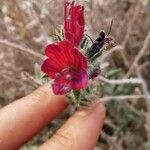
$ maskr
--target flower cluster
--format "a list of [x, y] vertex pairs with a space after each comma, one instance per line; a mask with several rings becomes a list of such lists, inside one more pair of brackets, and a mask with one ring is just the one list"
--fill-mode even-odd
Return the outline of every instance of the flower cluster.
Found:
[[54, 79], [54, 83], [52, 85], [53, 90], [55, 94], [65, 94], [72, 90], [79, 90], [87, 87], [88, 83], [87, 66], [87, 61], [84, 55], [80, 52], [78, 48], [73, 45], [70, 41], [64, 40], [58, 43], [54, 44], [51, 44], [46, 47], [45, 52], [46, 56], [48, 57], [44, 62], [41, 68], [42, 68], [42, 71], [47, 74], [50, 78]]
[[103, 32], [100, 33], [99, 36], [87, 50], [86, 52], [83, 52], [84, 46], [86, 42], [87, 38], [84, 34], [85, 26], [84, 11], [84, 7], [74, 1], [74, 0], [70, 3], [65, 0], [64, 1], [64, 25], [63, 36], [62, 40], [59, 41], [48, 45], [45, 49], [45, 54], [47, 58], [43, 63], [41, 67], [41, 69], [49, 78], [53, 79], [52, 87], [53, 91], [56, 95], [61, 95], [66, 94], [71, 91], [78, 91], [82, 89], [86, 89], [88, 86], [88, 81], [96, 77], [100, 74], [100, 70], [98, 66], [94, 66], [91, 60], [94, 56], [94, 60], [96, 59], [95, 55], [99, 52], [101, 52], [101, 49], [104, 47], [105, 43], [109, 43], [110, 40], [111, 42], [111, 38], [109, 37]]

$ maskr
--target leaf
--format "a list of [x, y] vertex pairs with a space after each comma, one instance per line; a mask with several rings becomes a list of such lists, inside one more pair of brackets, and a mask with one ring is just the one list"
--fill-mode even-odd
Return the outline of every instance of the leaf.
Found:
[[39, 64], [35, 63], [34, 68], [34, 74], [36, 79], [40, 79], [43, 75], [43, 72], [42, 72]]
[[106, 83], [106, 84], [103, 85], [103, 92], [104, 92], [110, 95], [114, 95], [114, 90], [115, 92], [116, 85], [110, 85]]
[[45, 79], [48, 78], [48, 74], [47, 76], [46, 74], [42, 76], [41, 79]]
[[89, 40], [86, 38], [85, 37], [81, 45], [81, 48], [85, 54], [88, 52], [89, 46], [88, 47], [89, 43]]
[[150, 142], [146, 142], [144, 145], [144, 150], [150, 150]]
[[116, 87], [115, 92], [114, 90], [115, 95], [125, 95], [132, 94], [134, 92], [135, 86], [136, 85], [128, 84], [126, 85], [120, 85]]
[[118, 75], [122, 70], [120, 68], [118, 69], [113, 69], [106, 73], [105, 77], [109, 79], [112, 79], [117, 77]]
[[73, 91], [75, 97], [77, 101], [80, 101], [80, 91]]

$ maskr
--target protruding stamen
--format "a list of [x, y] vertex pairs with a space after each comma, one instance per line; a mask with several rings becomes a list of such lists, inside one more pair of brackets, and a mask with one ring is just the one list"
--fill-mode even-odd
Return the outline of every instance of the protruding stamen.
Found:
[[62, 70], [62, 74], [66, 74], [64, 75], [69, 74], [70, 70], [69, 66], [68, 68], [66, 68]]
[[66, 74], [65, 77], [68, 81], [72, 80], [72, 78], [70, 74]]

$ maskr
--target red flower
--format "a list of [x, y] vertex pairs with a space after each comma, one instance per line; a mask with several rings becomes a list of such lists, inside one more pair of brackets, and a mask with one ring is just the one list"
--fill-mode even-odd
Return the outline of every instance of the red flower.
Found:
[[[78, 46], [80, 43], [83, 37], [84, 33], [84, 28], [85, 24], [84, 17], [84, 7], [80, 5], [76, 4], [75, 4], [74, 0], [71, 4], [67, 4], [66, 0], [64, 0], [64, 29], [65, 39], [69, 40], [72, 43], [76, 46]], [[68, 9], [69, 6], [69, 11]]]
[[79, 90], [87, 87], [88, 83], [87, 66], [87, 61], [83, 54], [71, 43], [68, 41], [65, 40], [60, 42], [56, 44], [51, 44], [46, 47], [45, 52], [46, 56], [48, 57], [44, 62], [41, 68], [43, 72], [47, 74], [50, 78], [54, 79], [54, 83], [52, 85], [53, 90], [55, 94], [65, 94], [73, 89], [74, 90]]

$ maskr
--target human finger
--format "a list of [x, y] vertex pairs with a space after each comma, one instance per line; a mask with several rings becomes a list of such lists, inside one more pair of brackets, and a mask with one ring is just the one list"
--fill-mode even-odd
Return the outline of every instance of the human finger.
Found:
[[58, 131], [52, 138], [42, 145], [40, 146], [39, 150], [83, 150], [92, 150], [96, 144], [96, 142], [100, 133], [101, 128], [102, 128], [105, 115], [105, 106], [104, 108], [103, 104], [100, 103], [93, 106], [89, 109], [90, 108], [86, 109], [77, 111]]
[[10, 150], [11, 149], [15, 149], [19, 148], [19, 147], [30, 139], [43, 128], [49, 123], [59, 114], [64, 110], [67, 105], [67, 103], [64, 96], [60, 96], [54, 95], [50, 88], [51, 87], [47, 84], [39, 88], [29, 95], [14, 102], [8, 105], [0, 110], [0, 149]]

